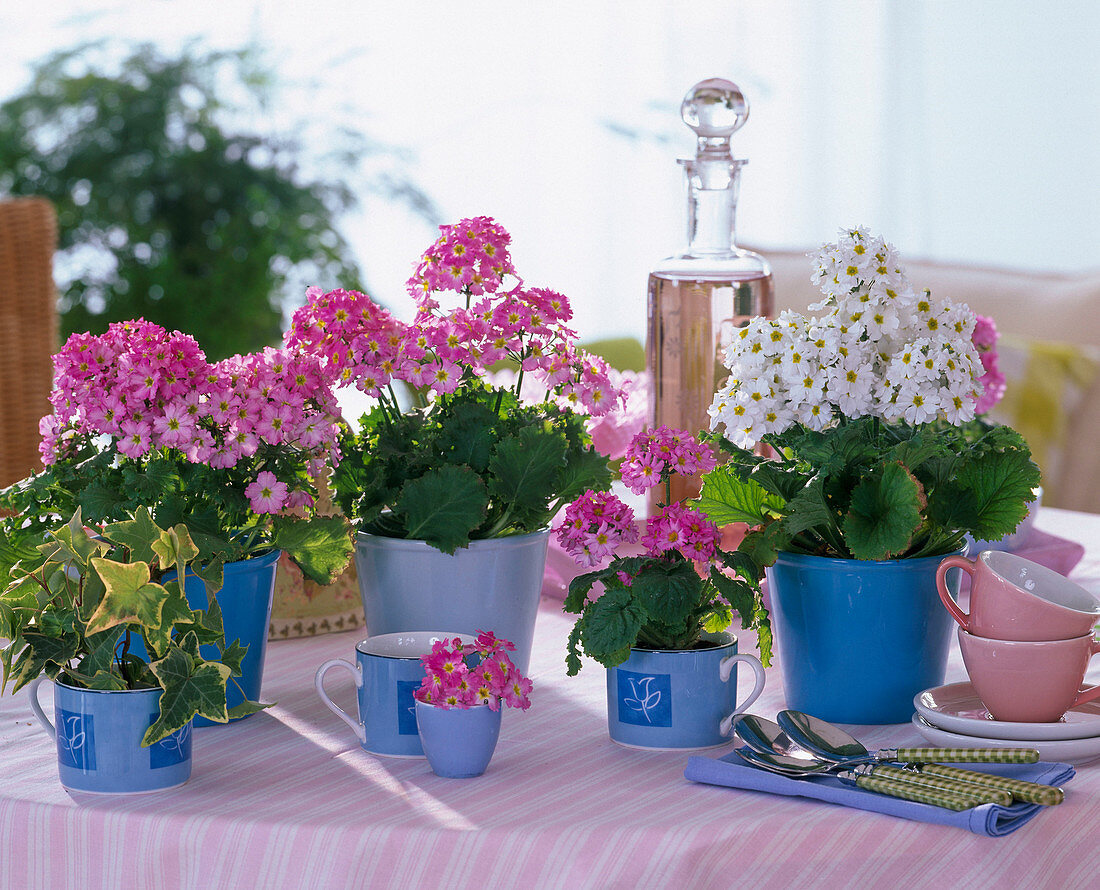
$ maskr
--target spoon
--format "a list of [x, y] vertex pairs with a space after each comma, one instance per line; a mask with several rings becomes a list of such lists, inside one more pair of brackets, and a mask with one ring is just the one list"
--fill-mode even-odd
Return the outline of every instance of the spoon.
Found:
[[[767, 760], [778, 772], [781, 767], [787, 775], [796, 776], [827, 772], [832, 767], [850, 766], [851, 762], [839, 762], [832, 758], [819, 757], [799, 745], [785, 733], [777, 723], [752, 714], [741, 714], [733, 722], [733, 732], [744, 742], [748, 749], [764, 756], [756, 761]], [[989, 788], [982, 788], [967, 782], [921, 774], [881, 764], [873, 771], [881, 777], [892, 778], [944, 792], [956, 793], [966, 797], [976, 797], [982, 802], [993, 802], [1008, 806], [1013, 801], [1010, 793]], [[739, 749], [739, 754], [745, 757], [744, 749]]]
[[1023, 748], [910, 748], [882, 749], [873, 753], [848, 733], [836, 726], [820, 719], [795, 710], [782, 710], [777, 716], [777, 725], [789, 740], [820, 758], [843, 764], [889, 761], [906, 761], [923, 775], [941, 777], [1007, 791], [1017, 800], [1044, 805], [1056, 805], [1065, 798], [1062, 790], [1055, 787], [941, 765], [946, 762], [1033, 763], [1039, 760], [1038, 750]]
[[[910, 781], [904, 770], [863, 763], [851, 770], [842, 764], [823, 761], [809, 762], [801, 758], [754, 750], [746, 745], [735, 752], [746, 762], [761, 769], [794, 778], [801, 778], [835, 771], [838, 779], [844, 784], [904, 799], [954, 810], [968, 809], [986, 802], [1002, 802], [1000, 798], [993, 800], [982, 792], [991, 791], [973, 786], [975, 794], [960, 794]], [[879, 774], [885, 769], [902, 775]]]

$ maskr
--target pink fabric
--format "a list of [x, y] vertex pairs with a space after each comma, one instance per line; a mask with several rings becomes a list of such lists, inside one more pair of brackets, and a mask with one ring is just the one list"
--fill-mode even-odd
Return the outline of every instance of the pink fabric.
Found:
[[[589, 662], [577, 678], [565, 677], [565, 642], [571, 623], [556, 601], [543, 601], [531, 670], [535, 688], [530, 712], [506, 712], [500, 742], [487, 774], [474, 780], [442, 780], [421, 760], [379, 759], [365, 753], [313, 692], [313, 672], [328, 657], [351, 658], [357, 632], [269, 643], [264, 689], [277, 707], [235, 725], [195, 730], [195, 769], [191, 782], [174, 791], [123, 799], [65, 793], [58, 783], [53, 745], [35, 722], [24, 695], [0, 697], [0, 888], [287, 888], [438, 887], [601, 888], [850, 887], [1085, 887], [1096, 880], [1091, 850], [1100, 827], [1100, 764], [1080, 766], [1063, 805], [1049, 809], [1009, 838], [985, 839], [954, 828], [921, 824], [821, 803], [694, 784], [682, 777], [689, 753], [642, 752], [617, 747], [607, 737], [603, 670]], [[1100, 517], [1043, 509], [1038, 523], [1049, 533], [1082, 540], [1089, 548], [1072, 577], [1100, 594]], [[906, 725], [852, 728], [870, 747], [921, 744], [916, 730]], [[770, 717], [783, 706], [781, 652], [754, 711]], [[343, 706], [353, 708], [351, 690], [333, 681], [331, 692]], [[966, 678], [957, 651], [953, 652], [947, 682]], [[753, 651], [752, 635], [740, 632], [741, 651]], [[705, 754], [728, 754], [730, 745]]]

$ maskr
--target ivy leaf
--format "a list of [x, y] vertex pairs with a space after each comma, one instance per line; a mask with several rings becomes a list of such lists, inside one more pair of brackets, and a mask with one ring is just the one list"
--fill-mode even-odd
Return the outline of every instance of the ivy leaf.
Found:
[[750, 479], [742, 481], [731, 466], [725, 465], [716, 468], [705, 476], [700, 497], [691, 503], [720, 526], [743, 521], [755, 527], [784, 511], [786, 502], [778, 495], [768, 492], [758, 483]]
[[885, 463], [879, 471], [863, 478], [852, 491], [849, 511], [843, 521], [843, 529], [847, 545], [856, 559], [871, 560], [889, 559], [905, 552], [921, 523], [923, 493], [918, 482], [900, 463]]
[[347, 520], [340, 515], [318, 516], [308, 520], [296, 517], [282, 516], [276, 518], [273, 525], [273, 546], [284, 551], [302, 570], [306, 577], [323, 586], [331, 584], [346, 567], [354, 549]]
[[482, 480], [468, 468], [448, 465], [428, 471], [417, 479], [409, 480], [403, 487], [396, 508], [407, 517], [406, 525], [408, 537], [423, 540], [449, 555], [468, 542], [470, 532], [479, 525], [485, 515], [489, 500], [488, 492]]
[[143, 631], [150, 652], [156, 657], [162, 656], [167, 650], [174, 629], [180, 625], [193, 624], [194, 616], [183, 591], [177, 581], [171, 581], [164, 586], [165, 594], [158, 627], [146, 626]]
[[[94, 676], [101, 672], [110, 674], [110, 669], [114, 658], [116, 647], [124, 631], [122, 627], [116, 626], [103, 632], [86, 635], [84, 647], [88, 653], [79, 661], [78, 670], [83, 674]], [[112, 688], [108, 686], [94, 688]]]
[[22, 638], [26, 646], [10, 669], [13, 680], [13, 692], [17, 692], [23, 686], [36, 678], [44, 671], [53, 678], [79, 653], [80, 639], [75, 633], [66, 633], [56, 637], [31, 631], [24, 631]]
[[223, 650], [220, 661], [230, 668], [231, 675], [235, 677], [242, 677], [242, 662], [248, 651], [248, 646], [241, 644], [239, 640], [235, 640]]
[[52, 532], [51, 536], [59, 548], [53, 558], [64, 563], [74, 563], [79, 570], [85, 570], [92, 555], [106, 549], [102, 542], [91, 539], [84, 528], [79, 508], [68, 523]]
[[518, 434], [503, 439], [495, 448], [489, 464], [490, 478], [489, 489], [492, 494], [526, 509], [536, 511], [546, 509], [547, 495], [555, 490], [555, 480], [565, 463], [567, 441], [563, 435], [543, 425], [524, 427]]
[[151, 548], [158, 560], [161, 569], [167, 571], [174, 565], [178, 578], [185, 578], [187, 565], [198, 557], [199, 549], [192, 539], [185, 524], [178, 524], [172, 528], [159, 532], [151, 543]]
[[592, 603], [581, 620], [582, 626], [580, 640], [585, 652], [606, 667], [611, 667], [625, 660], [645, 620], [645, 616], [630, 590], [621, 587], [608, 589], [599, 599]]
[[136, 511], [133, 519], [113, 523], [104, 530], [104, 534], [112, 543], [126, 547], [130, 552], [132, 562], [153, 562], [155, 555], [154, 544], [162, 534], [162, 530], [154, 521], [148, 509], [142, 505]]
[[228, 710], [227, 715], [229, 720], [233, 720], [256, 713], [271, 707], [273, 703], [261, 703], [245, 700], [236, 705]]
[[163, 586], [150, 582], [149, 566], [145, 563], [123, 564], [101, 558], [93, 558], [90, 562], [105, 585], [105, 592], [95, 611], [88, 619], [87, 632], [92, 633], [125, 623], [138, 623], [147, 628], [160, 628], [163, 604], [169, 595]]
[[226, 665], [215, 662], [203, 663], [182, 648], [172, 645], [165, 657], [149, 665], [164, 691], [160, 698], [160, 715], [145, 733], [142, 744], [147, 746], [155, 743], [180, 729], [198, 713], [215, 722], [228, 722], [225, 696], [230, 670]]

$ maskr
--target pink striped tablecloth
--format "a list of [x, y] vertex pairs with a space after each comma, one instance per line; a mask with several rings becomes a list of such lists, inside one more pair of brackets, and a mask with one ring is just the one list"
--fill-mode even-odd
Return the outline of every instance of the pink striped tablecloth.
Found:
[[[269, 648], [263, 692], [278, 705], [238, 724], [195, 730], [193, 779], [178, 790], [121, 799], [67, 793], [58, 785], [53, 744], [35, 723], [24, 694], [0, 698], [0, 888], [208, 888], [515, 887], [519, 888], [926, 887], [1084, 887], [1096, 884], [1095, 840], [1100, 833], [1100, 763], [1080, 766], [1063, 805], [1050, 809], [1009, 837], [993, 838], [810, 801], [694, 784], [682, 778], [688, 754], [633, 751], [611, 744], [606, 733], [604, 671], [590, 662], [576, 679], [565, 676], [564, 653], [570, 622], [548, 598], [539, 615], [532, 669], [535, 702], [529, 713], [506, 712], [500, 742], [487, 774], [474, 780], [442, 780], [421, 760], [378, 759], [361, 751], [351, 733], [328, 712], [313, 690], [313, 671], [328, 657], [351, 657], [357, 633], [275, 642]], [[1043, 509], [1038, 524], [1044, 531], [1083, 542], [1088, 551], [1072, 577], [1100, 594], [1100, 516]], [[908, 725], [853, 728], [870, 748], [922, 743], [921, 737]], [[780, 662], [768, 670], [768, 688], [753, 710], [768, 717], [784, 706]], [[947, 680], [966, 679], [956, 650]], [[741, 651], [752, 651], [754, 639], [741, 633]], [[341, 703], [353, 709], [350, 688]]]

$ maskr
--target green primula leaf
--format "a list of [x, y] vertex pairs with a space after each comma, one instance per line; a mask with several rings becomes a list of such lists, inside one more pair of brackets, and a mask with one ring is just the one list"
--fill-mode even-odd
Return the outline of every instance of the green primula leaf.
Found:
[[347, 520], [341, 516], [318, 516], [308, 520], [295, 517], [281, 516], [275, 519], [273, 529], [273, 546], [284, 551], [301, 569], [307, 578], [323, 586], [331, 584], [346, 567], [354, 549]]
[[961, 493], [961, 502], [966, 505], [965, 515], [968, 520], [961, 526], [972, 533], [976, 538], [994, 540], [1014, 531], [1027, 514], [1027, 503], [1034, 499], [1033, 489], [1039, 484], [1040, 476], [1038, 469], [1027, 453], [1016, 452], [995, 452], [984, 455], [981, 460], [968, 463], [960, 469], [954, 481]]
[[223, 664], [215, 662], [202, 663], [182, 648], [172, 646], [164, 658], [152, 663], [150, 667], [164, 691], [161, 696], [159, 717], [147, 730], [141, 744], [147, 746], [153, 744], [181, 728], [198, 713], [212, 721], [223, 723], [229, 720], [226, 705], [226, 684], [231, 670]]
[[581, 624], [578, 622], [573, 626], [568, 637], [566, 663], [568, 676], [575, 676], [581, 668], [582, 664], [580, 658], [580, 644]]
[[786, 505], [787, 514], [782, 521], [785, 532], [792, 537], [811, 529], [834, 526], [839, 519], [826, 502], [824, 492], [824, 482], [822, 476], [815, 476]]
[[768, 492], [759, 484], [751, 480], [743, 480], [737, 477], [732, 467], [720, 466], [705, 476], [700, 497], [693, 504], [719, 526], [740, 522], [755, 526], [783, 512], [785, 508], [785, 501], [777, 495]]
[[490, 460], [489, 469], [492, 474], [489, 484], [490, 493], [522, 508], [535, 511], [546, 509], [549, 494], [555, 490], [555, 480], [565, 464], [567, 441], [561, 433], [540, 425], [525, 428], [498, 443]]
[[603, 491], [610, 486], [612, 476], [607, 458], [592, 448], [572, 450], [567, 454], [565, 467], [561, 470], [558, 480], [558, 500], [563, 503], [567, 503], [575, 499], [588, 490]]
[[644, 620], [655, 620], [669, 626], [677, 626], [686, 621], [698, 603], [703, 582], [690, 562], [684, 559], [669, 565], [655, 560], [633, 578], [631, 589], [635, 603], [645, 612]]
[[730, 625], [732, 621], [733, 611], [727, 604], [716, 604], [705, 616], [702, 623], [703, 629], [709, 633], [719, 633], [725, 631]]
[[[583, 626], [579, 637], [585, 653], [607, 667], [613, 666], [628, 657], [629, 649], [634, 643], [645, 620], [644, 612], [635, 601], [629, 589], [621, 587], [606, 589], [603, 595], [589, 606], [581, 620]], [[628, 654], [619, 658], [624, 651]]]
[[581, 614], [587, 602], [587, 595], [596, 581], [601, 580], [607, 573], [603, 570], [577, 575], [570, 581], [567, 594], [563, 604], [563, 611], [575, 614]]
[[856, 559], [881, 560], [894, 558], [905, 553], [921, 523], [923, 493], [917, 480], [899, 463], [887, 463], [878, 472], [865, 476], [852, 491], [849, 510], [842, 523], [846, 543]]
[[[162, 534], [162, 530], [154, 521], [148, 509], [142, 505], [136, 511], [133, 519], [113, 523], [104, 530], [104, 534], [112, 543], [126, 547], [130, 552], [130, 562], [152, 562], [155, 556], [154, 544]], [[167, 568], [162, 562], [162, 568]]]
[[77, 501], [89, 520], [97, 522], [116, 514], [125, 504], [125, 499], [119, 491], [116, 486], [96, 481], [92, 481], [84, 487], [77, 497]]
[[89, 617], [87, 625], [88, 632], [92, 633], [124, 623], [138, 623], [147, 628], [160, 628], [163, 604], [169, 595], [163, 586], [150, 582], [149, 566], [145, 563], [123, 564], [101, 558], [92, 558], [91, 563], [105, 585], [105, 592], [95, 612]]
[[740, 579], [732, 579], [715, 569], [710, 572], [710, 579], [720, 594], [740, 616], [743, 630], [751, 627], [755, 610], [756, 598], [756, 590]]
[[479, 473], [483, 472], [488, 466], [498, 419], [497, 414], [485, 405], [467, 401], [463, 404], [461, 415], [445, 428], [439, 438], [439, 445], [448, 462], [461, 465], [466, 464]]
[[404, 486], [396, 507], [406, 517], [407, 537], [424, 540], [449, 555], [468, 542], [470, 532], [479, 525], [485, 514], [490, 499], [484, 482], [468, 468], [448, 465], [429, 471], [419, 478], [408, 481]]

